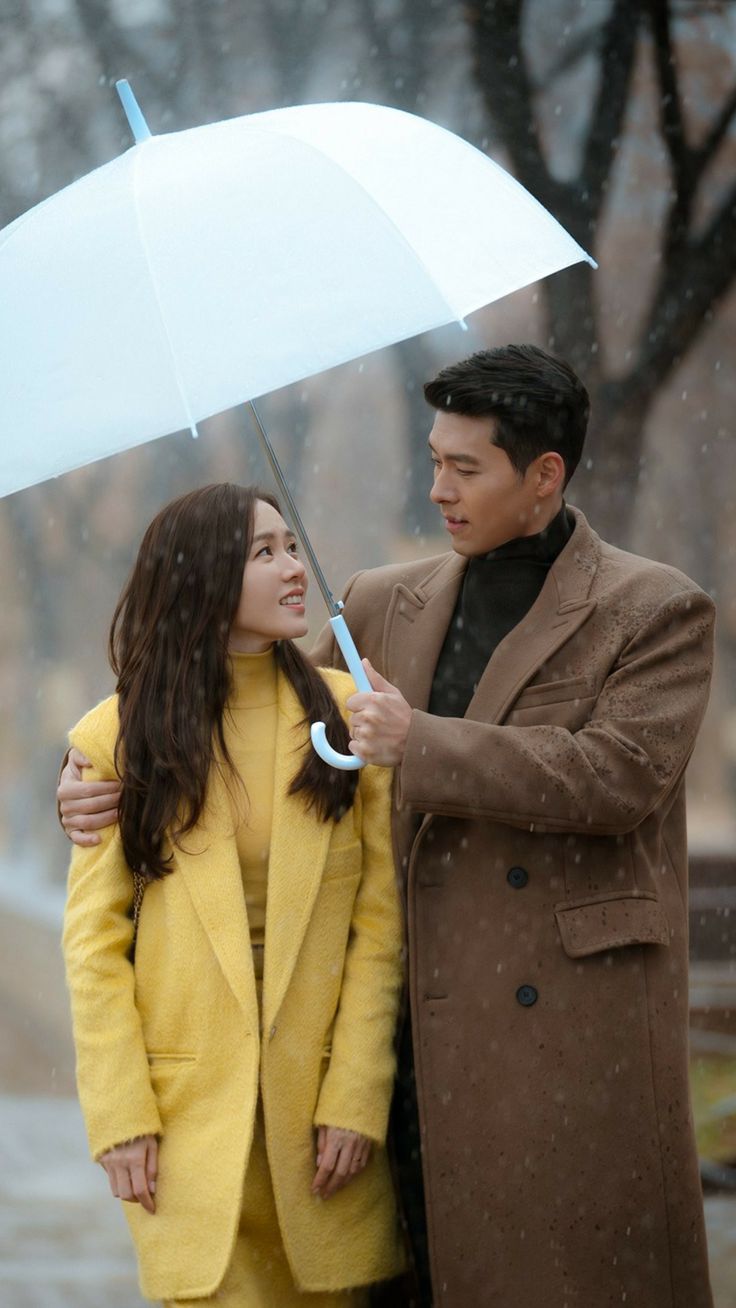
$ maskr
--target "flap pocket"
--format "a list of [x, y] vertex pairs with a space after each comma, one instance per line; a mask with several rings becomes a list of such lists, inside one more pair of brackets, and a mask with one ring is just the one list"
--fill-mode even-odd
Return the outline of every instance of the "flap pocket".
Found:
[[154, 1067], [163, 1067], [170, 1066], [175, 1067], [185, 1064], [195, 1063], [198, 1056], [188, 1053], [150, 1052], [147, 1055], [149, 1066]]
[[654, 895], [623, 893], [617, 896], [601, 897], [559, 905], [554, 911], [564, 950], [569, 957], [578, 958], [633, 944], [648, 944], [669, 945], [670, 940], [668, 923], [662, 908]]
[[590, 677], [582, 676], [574, 678], [560, 679], [556, 681], [526, 685], [512, 706], [515, 710], [549, 704], [560, 703], [594, 697], [595, 691]]

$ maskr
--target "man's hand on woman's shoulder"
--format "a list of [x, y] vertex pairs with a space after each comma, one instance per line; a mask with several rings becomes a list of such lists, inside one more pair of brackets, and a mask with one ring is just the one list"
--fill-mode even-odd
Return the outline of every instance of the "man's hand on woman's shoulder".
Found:
[[60, 821], [68, 837], [76, 844], [82, 846], [93, 846], [100, 843], [99, 830], [116, 823], [121, 789], [119, 780], [103, 781], [83, 781], [83, 768], [91, 766], [91, 761], [73, 746], [62, 769], [56, 793]]

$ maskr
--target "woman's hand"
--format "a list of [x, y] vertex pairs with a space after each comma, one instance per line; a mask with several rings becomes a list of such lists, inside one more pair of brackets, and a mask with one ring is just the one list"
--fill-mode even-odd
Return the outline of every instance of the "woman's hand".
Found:
[[317, 1137], [317, 1170], [311, 1187], [312, 1193], [324, 1199], [331, 1197], [364, 1169], [369, 1160], [372, 1147], [371, 1141], [357, 1132], [329, 1126], [319, 1126]]
[[145, 1135], [132, 1140], [119, 1144], [101, 1156], [98, 1160], [106, 1172], [113, 1196], [129, 1202], [138, 1202], [151, 1214], [155, 1213], [155, 1197], [158, 1163], [158, 1142], [155, 1135]]

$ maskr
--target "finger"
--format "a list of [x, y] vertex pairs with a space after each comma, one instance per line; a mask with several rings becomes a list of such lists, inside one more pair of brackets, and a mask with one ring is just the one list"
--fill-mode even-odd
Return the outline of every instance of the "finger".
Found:
[[101, 1165], [106, 1173], [111, 1192], [114, 1197], [118, 1197], [116, 1188], [115, 1169], [114, 1165], [101, 1159], [99, 1160]]
[[113, 1190], [114, 1194], [123, 1201], [128, 1202], [137, 1202], [131, 1180], [129, 1167], [123, 1163], [117, 1163], [113, 1165], [114, 1169], [115, 1184]]
[[354, 1141], [346, 1141], [340, 1149], [334, 1170], [325, 1187], [323, 1197], [327, 1199], [339, 1191], [351, 1177], [351, 1164], [353, 1153]]
[[354, 1152], [351, 1164], [351, 1172], [355, 1173], [363, 1169], [368, 1161], [369, 1143], [362, 1139], [357, 1146]]
[[117, 821], [118, 813], [117, 808], [107, 808], [95, 813], [79, 812], [75, 813], [63, 812], [61, 820], [65, 831], [70, 832], [75, 830], [84, 831], [94, 831], [112, 825]]
[[370, 702], [372, 698], [373, 692], [357, 692], [351, 695], [346, 701], [346, 707], [351, 713], [356, 713], [365, 708]]
[[67, 814], [77, 812], [88, 813], [111, 807], [119, 799], [121, 792], [120, 782], [100, 782], [91, 783], [77, 782], [65, 787], [59, 786], [57, 794], [62, 811]]
[[395, 690], [394, 686], [375, 670], [370, 662], [367, 658], [363, 658], [362, 663], [364, 667], [370, 683], [374, 691], [389, 692]]
[[158, 1142], [154, 1136], [149, 1140], [146, 1156], [145, 1167], [149, 1193], [155, 1196], [157, 1182], [158, 1166]]
[[363, 736], [358, 743], [352, 740], [348, 741], [348, 748], [350, 752], [358, 757], [364, 762], [371, 763], [376, 755], [376, 746]]
[[322, 1155], [325, 1147], [326, 1137], [326, 1127], [322, 1125], [318, 1127], [317, 1133], [316, 1154], [316, 1164], [318, 1168], [322, 1161]]
[[76, 747], [72, 746], [69, 753], [64, 773], [68, 772], [78, 780], [81, 779], [82, 768], [92, 766], [91, 761]]
[[75, 844], [81, 847], [89, 847], [101, 844], [101, 837], [95, 833], [86, 833], [78, 832], [74, 830], [69, 830], [67, 834], [70, 840]]
[[131, 1163], [129, 1171], [132, 1191], [135, 1198], [148, 1213], [155, 1213], [155, 1202], [149, 1190], [144, 1158]]
[[318, 1193], [323, 1190], [331, 1176], [337, 1160], [339, 1147], [327, 1131], [321, 1159], [311, 1187], [313, 1193]]

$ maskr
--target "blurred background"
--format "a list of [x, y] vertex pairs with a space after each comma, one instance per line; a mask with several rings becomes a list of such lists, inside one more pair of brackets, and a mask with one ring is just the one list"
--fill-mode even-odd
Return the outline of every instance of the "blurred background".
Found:
[[[426, 0], [0, 0], [0, 225], [128, 147], [131, 139], [112, 84], [128, 76], [153, 132], [166, 132], [287, 104], [364, 99], [420, 114], [458, 133], [510, 170], [600, 262], [598, 272], [580, 264], [471, 317], [468, 334], [448, 327], [264, 398], [260, 408], [336, 594], [353, 570], [446, 548], [427, 496], [431, 478], [425, 443], [431, 419], [420, 386], [439, 367], [484, 346], [532, 340], [570, 361], [591, 391], [593, 415], [586, 455], [569, 494], [609, 541], [682, 568], [716, 599], [719, 609], [718, 658], [711, 704], [690, 769], [693, 1081], [718, 1308], [736, 1306], [736, 934], [729, 914], [736, 909], [736, 453], [733, 416], [736, 399], [736, 3], [724, 0], [497, 0], [467, 4]], [[203, 422], [199, 441], [182, 432], [0, 501], [0, 699], [0, 1108], [8, 1125], [0, 1142], [0, 1295], [9, 1308], [99, 1304], [131, 1308], [139, 1302], [123, 1224], [100, 1173], [88, 1163], [77, 1110], [58, 938], [68, 849], [55, 821], [53, 790], [68, 726], [114, 686], [104, 651], [111, 612], [146, 524], [164, 501], [209, 480], [271, 481], [243, 412]], [[315, 633], [325, 616], [314, 586], [309, 615]]]

